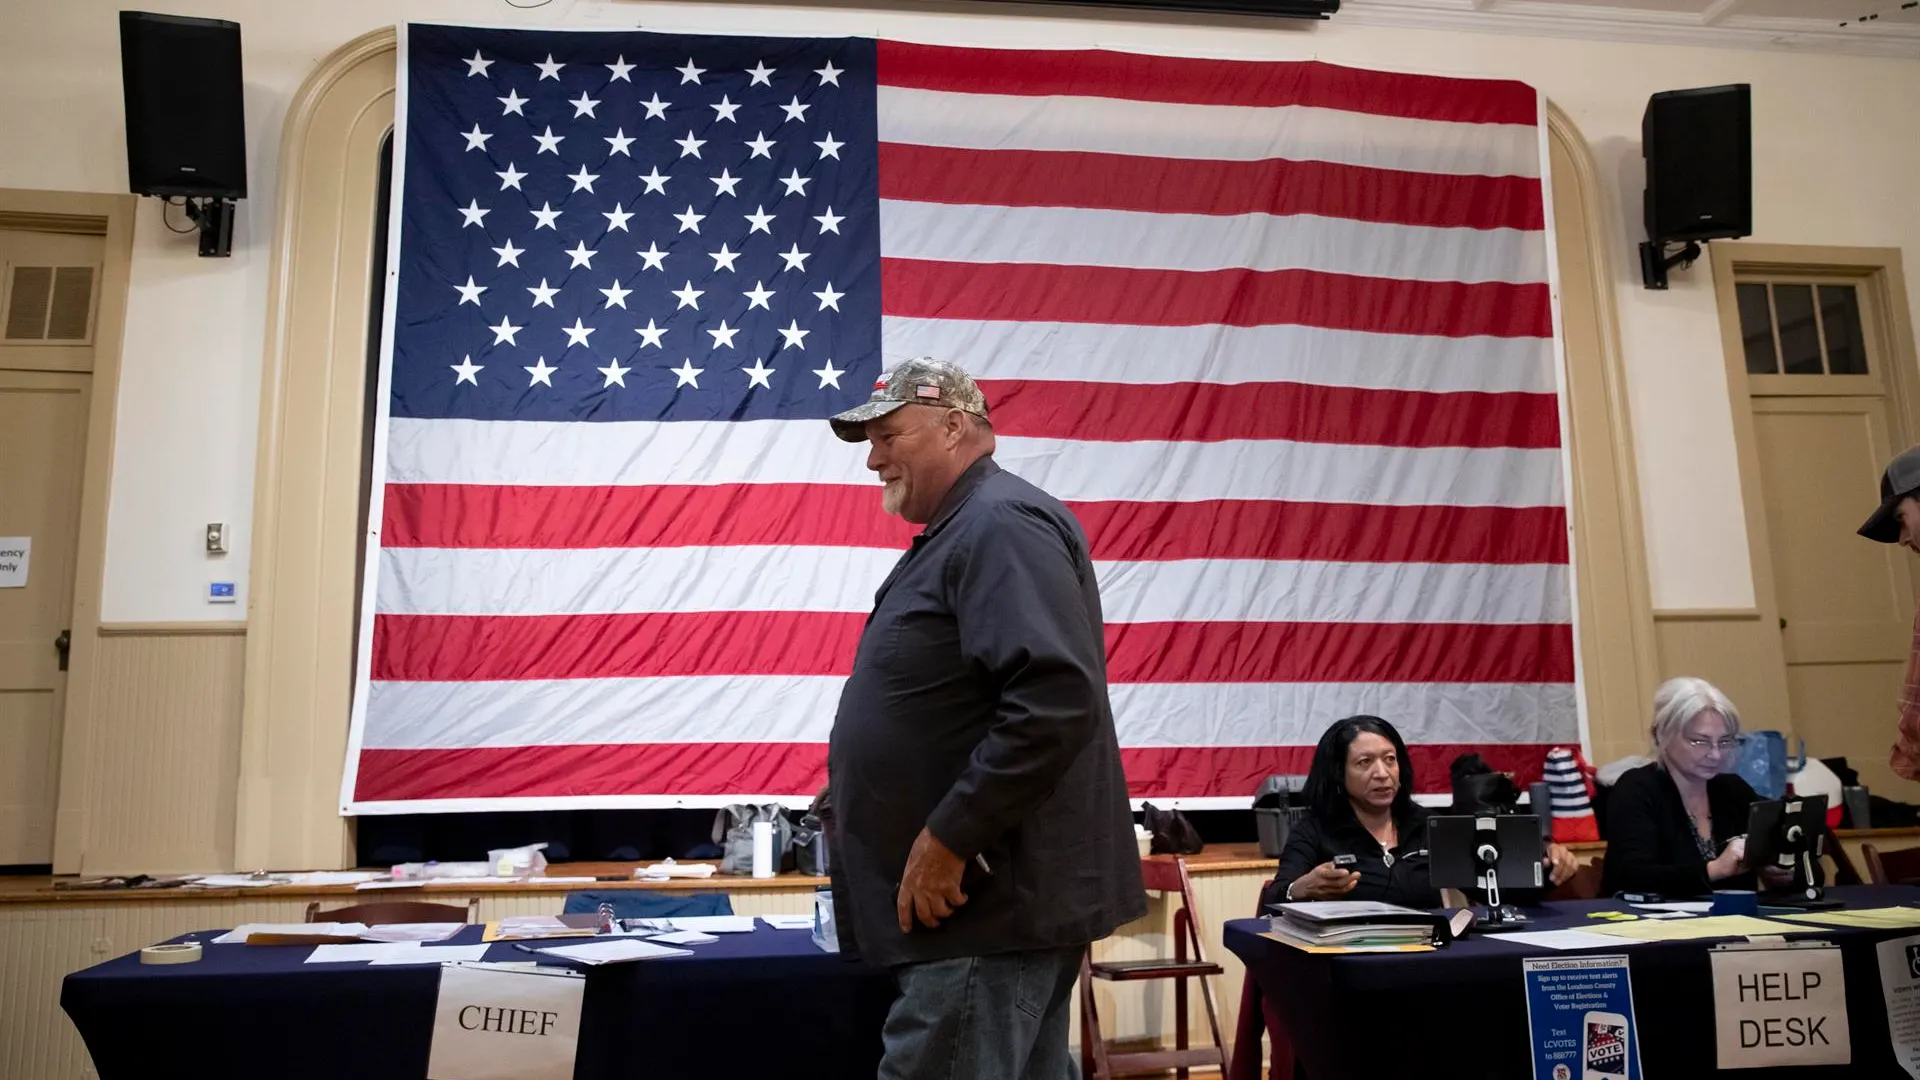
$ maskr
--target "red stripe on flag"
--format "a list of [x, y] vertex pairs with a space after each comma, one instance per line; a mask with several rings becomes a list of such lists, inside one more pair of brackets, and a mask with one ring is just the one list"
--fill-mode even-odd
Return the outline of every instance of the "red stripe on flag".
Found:
[[[569, 549], [573, 548], [713, 546], [754, 544], [904, 549], [915, 529], [879, 510], [878, 487], [839, 485], [773, 485], [582, 487], [393, 484], [386, 487], [382, 547]], [[1297, 503], [1249, 500], [1210, 500], [1189, 502], [1069, 502], [1087, 533], [1095, 560], [1130, 561], [1212, 558], [1516, 564], [1568, 562], [1564, 509], [1556, 507], [1521, 508]]]
[[1109, 624], [1105, 629], [1110, 683], [1229, 683], [1313, 682], [1571, 683], [1575, 677], [1571, 626], [1555, 624], [1530, 625], [1186, 622], [1180, 623]]
[[1230, 384], [1189, 383], [1139, 384], [1050, 381], [986, 380], [980, 384], [992, 406], [994, 428], [1002, 435], [1094, 441], [1209, 441], [1259, 439], [1401, 447], [1550, 448], [1559, 446], [1558, 398], [1551, 394], [1385, 390], [1283, 382]]
[[1362, 70], [1323, 63], [1193, 59], [1096, 50], [1018, 50], [945, 47], [879, 40], [877, 69], [879, 84], [948, 92], [1032, 96], [1071, 96], [1251, 107], [1304, 106], [1425, 120], [1537, 125], [1538, 105], [1536, 91], [1524, 83], [1502, 80], [1474, 80]]
[[846, 675], [849, 671], [866, 615], [855, 613], [809, 612], [646, 613], [551, 616], [379, 615], [376, 620], [371, 678], [376, 680], [441, 681], [665, 677], [673, 676]]
[[1410, 226], [1538, 231], [1545, 228], [1539, 181], [1534, 178], [1427, 174], [1316, 161], [1227, 161], [1174, 159], [1074, 151], [980, 150], [883, 143], [879, 147], [879, 192], [882, 199], [965, 205], [1035, 206], [1204, 215], [1314, 215]]
[[882, 303], [884, 315], [976, 321], [1023, 321], [1175, 326], [1219, 324], [1242, 326], [1289, 324], [1379, 333], [1438, 336], [1550, 337], [1553, 330], [1546, 284], [1436, 282], [1367, 277], [1302, 270], [1257, 271], [1244, 269], [1185, 271], [1040, 264], [978, 263], [882, 258]]
[[[813, 795], [826, 780], [825, 743], [671, 743], [361, 751], [354, 799], [369, 802], [438, 799], [547, 798], [640, 795], [666, 796]], [[1122, 748], [1131, 798], [1205, 797], [1251, 797], [1267, 774], [1304, 775], [1313, 753], [1312, 746]], [[1539, 778], [1549, 744], [1412, 745], [1411, 749], [1416, 792], [1449, 792], [1448, 765], [1461, 753], [1478, 752], [1495, 771], [1511, 771], [1522, 786]]]
[[[855, 613], [769, 612], [705, 612], [540, 616], [380, 615], [376, 621], [371, 678], [384, 681], [483, 681], [701, 676], [843, 676], [849, 673], [866, 616]], [[1195, 622], [1110, 624], [1105, 629], [1111, 683], [1286, 682], [1571, 682], [1575, 676], [1571, 628], [1565, 625], [1385, 624]]]

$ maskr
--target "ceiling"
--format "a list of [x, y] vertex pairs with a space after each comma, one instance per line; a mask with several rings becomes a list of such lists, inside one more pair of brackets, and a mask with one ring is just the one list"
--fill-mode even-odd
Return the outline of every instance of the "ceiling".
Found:
[[1337, 20], [1362, 24], [1407, 26], [1551, 36], [1920, 58], [1920, 7], [1903, 7], [1903, 0], [1344, 0]]

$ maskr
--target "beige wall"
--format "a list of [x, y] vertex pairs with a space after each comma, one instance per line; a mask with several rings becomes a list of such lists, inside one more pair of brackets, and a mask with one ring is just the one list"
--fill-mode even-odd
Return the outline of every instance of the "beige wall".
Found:
[[[1637, 126], [1648, 94], [1675, 86], [1747, 80], [1754, 85], [1756, 240], [1903, 247], [1920, 238], [1920, 209], [1906, 183], [1920, 168], [1920, 65], [1912, 61], [1390, 29], [1332, 24], [1091, 20], [1063, 8], [1020, 9], [1015, 16], [578, 0], [521, 12], [488, 0], [353, 0], [297, 5], [251, 0], [194, 0], [157, 9], [238, 19], [245, 26], [252, 197], [244, 202], [231, 261], [197, 259], [191, 241], [166, 233], [151, 199], [143, 206], [136, 245], [102, 616], [117, 621], [233, 618], [198, 599], [211, 576], [246, 580], [260, 352], [279, 130], [285, 105], [316, 61], [348, 38], [397, 18], [805, 33], [856, 33], [991, 44], [1098, 45], [1275, 58], [1312, 57], [1360, 66], [1519, 78], [1543, 88], [1589, 137], [1606, 185], [1642, 491], [1653, 600], [1659, 608], [1745, 608], [1754, 600], [1708, 266], [1677, 274], [1671, 292], [1647, 293], [1633, 281], [1641, 169]], [[0, 186], [119, 191], [125, 182], [114, 11], [104, 0], [34, 6], [0, 41], [0, 144], [22, 149], [0, 157]], [[215, 519], [233, 524], [233, 554], [213, 561], [197, 550], [200, 525]]]

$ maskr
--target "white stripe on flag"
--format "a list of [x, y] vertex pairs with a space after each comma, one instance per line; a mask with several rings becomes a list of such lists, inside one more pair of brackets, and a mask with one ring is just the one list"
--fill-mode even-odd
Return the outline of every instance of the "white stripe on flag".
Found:
[[[1062, 500], [1195, 501], [1217, 499], [1253, 499], [1385, 505], [1558, 506], [1562, 500], [1559, 449], [1406, 448], [1268, 440], [1098, 442], [1002, 436], [995, 454], [998, 463]], [[733, 483], [875, 484], [865, 465], [865, 449], [834, 439], [824, 421], [675, 422], [549, 422], [395, 418], [390, 424], [387, 479], [392, 483], [547, 485], [707, 485]]]
[[1260, 271], [1305, 270], [1345, 275], [1430, 281], [1537, 283], [1547, 281], [1542, 234], [1505, 229], [1432, 228], [1317, 216], [1167, 214], [1055, 207], [979, 206], [884, 200], [879, 204], [885, 257], [976, 263], [1021, 263], [1195, 271], [1242, 268]]
[[1383, 390], [1555, 393], [1556, 389], [1550, 339], [1528, 338], [1414, 336], [1325, 329], [1298, 325], [1232, 326], [1120, 326], [1101, 324], [925, 319], [889, 316], [882, 320], [882, 340], [887, 366], [924, 354], [952, 359], [978, 378], [1047, 381], [1091, 381], [1127, 384], [1289, 382]]
[[883, 86], [878, 91], [878, 135], [881, 142], [986, 150], [1080, 151], [1154, 157], [1239, 161], [1277, 159], [1320, 161], [1381, 169], [1442, 174], [1538, 177], [1541, 133], [1534, 125], [1475, 124], [1394, 117], [1304, 106], [1260, 107], [1176, 104], [1092, 97], [967, 94]]
[[[374, 682], [370, 694], [364, 745], [370, 749], [400, 749], [694, 742], [823, 742], [828, 738], [843, 679], [829, 676], [701, 677], [494, 682]], [[1538, 742], [1567, 737], [1541, 720], [1573, 717], [1572, 689], [1569, 684], [1313, 683], [1251, 684], [1128, 684], [1110, 689], [1120, 743], [1130, 747], [1312, 745], [1332, 721], [1358, 712], [1390, 717], [1411, 743]]]
[[[800, 546], [537, 549], [396, 548], [382, 550], [377, 610], [383, 614], [552, 615], [664, 612], [763, 611], [868, 612], [874, 593], [901, 553], [884, 549]], [[1564, 624], [1570, 620], [1565, 564], [1514, 565], [1233, 560], [1095, 563], [1104, 613], [1109, 624], [1182, 621]]]

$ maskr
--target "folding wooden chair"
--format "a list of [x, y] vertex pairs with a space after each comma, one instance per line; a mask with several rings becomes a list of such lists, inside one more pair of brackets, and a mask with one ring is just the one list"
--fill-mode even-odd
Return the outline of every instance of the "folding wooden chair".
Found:
[[[1093, 963], [1090, 948], [1083, 958], [1080, 976], [1082, 1071], [1087, 1080], [1108, 1080], [1115, 1077], [1172, 1070], [1184, 1080], [1192, 1067], [1225, 1067], [1224, 1049], [1210, 978], [1224, 973], [1220, 965], [1207, 961], [1198, 931], [1199, 915], [1184, 860], [1176, 856], [1151, 856], [1140, 861], [1146, 890], [1180, 895], [1182, 905], [1174, 914], [1173, 934], [1175, 950], [1173, 958]], [[1175, 1047], [1170, 1050], [1112, 1053], [1101, 1028], [1091, 980], [1095, 979], [1123, 982], [1170, 979], [1175, 981]], [[1188, 980], [1199, 979], [1213, 1043], [1212, 1047], [1189, 1048]]]
[[318, 901], [310, 902], [305, 911], [305, 922], [358, 922], [368, 926], [401, 923], [422, 923], [443, 922], [472, 923], [478, 921], [478, 897], [471, 897], [465, 906], [414, 901], [381, 902], [360, 904], [322, 912]]
[[1874, 884], [1909, 884], [1920, 882], [1920, 848], [1909, 848], [1881, 853], [1873, 844], [1864, 844], [1862, 850], [1867, 867], [1869, 880]]

